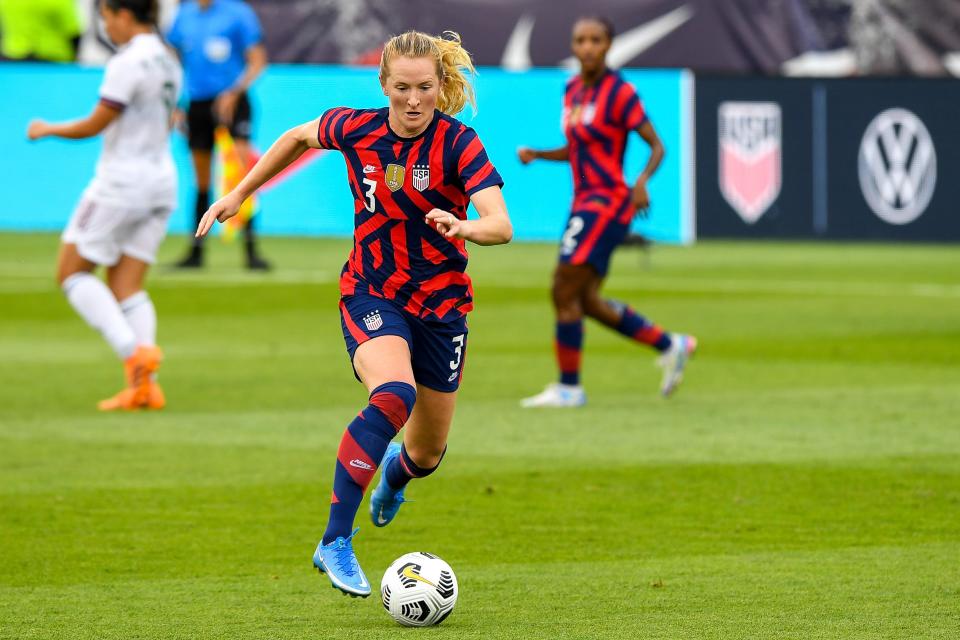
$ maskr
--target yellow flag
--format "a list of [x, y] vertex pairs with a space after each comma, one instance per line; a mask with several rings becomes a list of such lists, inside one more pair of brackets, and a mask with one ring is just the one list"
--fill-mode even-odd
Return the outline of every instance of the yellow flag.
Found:
[[[234, 140], [225, 126], [218, 126], [215, 131], [214, 139], [217, 151], [215, 156], [216, 160], [215, 174], [219, 176], [217, 198], [222, 197], [236, 187], [245, 176], [249, 167], [250, 158], [241, 157]], [[232, 241], [238, 231], [245, 227], [256, 211], [255, 196], [251, 196], [242, 205], [237, 215], [230, 219], [223, 226], [223, 239], [227, 242]]]

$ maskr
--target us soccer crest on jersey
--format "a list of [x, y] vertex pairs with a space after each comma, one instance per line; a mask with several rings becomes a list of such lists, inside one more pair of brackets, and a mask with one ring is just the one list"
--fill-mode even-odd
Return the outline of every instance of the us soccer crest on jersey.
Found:
[[429, 165], [414, 165], [412, 173], [413, 180], [412, 184], [415, 189], [421, 192], [428, 188], [430, 183], [430, 169]]

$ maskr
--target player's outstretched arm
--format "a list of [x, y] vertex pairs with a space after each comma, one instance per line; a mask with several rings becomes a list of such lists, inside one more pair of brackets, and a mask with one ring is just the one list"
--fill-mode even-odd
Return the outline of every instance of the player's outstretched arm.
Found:
[[513, 231], [501, 190], [499, 186], [491, 186], [476, 192], [470, 198], [480, 216], [480, 220], [461, 220], [449, 212], [439, 209], [433, 209], [426, 216], [428, 223], [432, 224], [447, 238], [459, 237], [479, 245], [492, 245], [508, 243], [512, 239]]
[[195, 237], [203, 237], [209, 232], [215, 221], [224, 222], [238, 213], [243, 202], [265, 183], [295, 161], [310, 148], [320, 148], [316, 135], [319, 125], [319, 120], [314, 120], [289, 130], [280, 137], [258, 161], [242, 181], [230, 192], [213, 204], [204, 215], [195, 233]]
[[523, 164], [528, 164], [536, 159], [543, 159], [555, 161], [567, 161], [569, 158], [569, 147], [566, 145], [559, 148], [547, 150], [537, 150], [527, 147], [521, 147], [517, 149], [518, 157]]
[[100, 133], [121, 114], [121, 110], [99, 102], [88, 117], [79, 120], [58, 124], [50, 123], [40, 120], [34, 120], [29, 123], [26, 136], [31, 140], [36, 140], [46, 137], [58, 137], [72, 139], [81, 139], [93, 137]]

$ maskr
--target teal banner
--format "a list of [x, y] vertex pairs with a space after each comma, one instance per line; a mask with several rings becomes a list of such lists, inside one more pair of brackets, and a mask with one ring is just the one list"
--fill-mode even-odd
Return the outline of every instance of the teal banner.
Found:
[[[4, 125], [0, 133], [0, 172], [7, 186], [0, 210], [0, 229], [33, 230], [59, 230], [65, 225], [83, 189], [92, 176], [100, 144], [98, 140], [81, 141], [45, 140], [31, 144], [24, 137], [28, 121], [35, 117], [56, 121], [81, 117], [93, 110], [103, 70], [56, 65], [0, 64], [0, 86], [4, 95], [17, 97], [0, 105]], [[467, 111], [459, 116], [478, 133], [506, 184], [504, 191], [518, 240], [558, 240], [564, 228], [572, 197], [572, 176], [568, 164], [542, 161], [523, 167], [515, 155], [518, 146], [557, 147], [565, 143], [560, 125], [562, 95], [568, 74], [560, 69], [537, 69], [518, 73], [483, 67], [476, 79], [478, 112]], [[688, 73], [674, 70], [626, 71], [625, 76], [638, 90], [666, 148], [666, 159], [649, 186], [652, 205], [649, 218], [635, 221], [635, 231], [661, 242], [688, 242], [693, 239], [692, 152], [689, 111], [692, 103]], [[285, 130], [315, 118], [331, 106], [380, 107], [386, 103], [374, 68], [301, 65], [273, 65], [252, 91], [256, 146], [263, 151]], [[266, 234], [348, 236], [353, 231], [353, 204], [342, 159], [337, 152], [321, 152], [312, 154], [270, 184], [259, 194], [259, 228]], [[186, 232], [192, 228], [194, 183], [185, 138], [176, 133], [174, 144], [180, 175], [180, 206], [171, 221], [171, 232]], [[626, 171], [628, 181], [639, 175], [649, 151], [638, 135], [628, 145]]]

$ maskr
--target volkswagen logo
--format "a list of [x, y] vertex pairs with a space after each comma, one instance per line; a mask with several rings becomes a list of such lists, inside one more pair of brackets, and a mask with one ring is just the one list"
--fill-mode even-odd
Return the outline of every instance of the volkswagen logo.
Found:
[[935, 190], [937, 169], [936, 154], [932, 138], [924, 124], [914, 113], [902, 108], [891, 108], [877, 115], [865, 130], [859, 150], [859, 181], [865, 200], [877, 216], [889, 224], [904, 225], [916, 220], [927, 208]]

